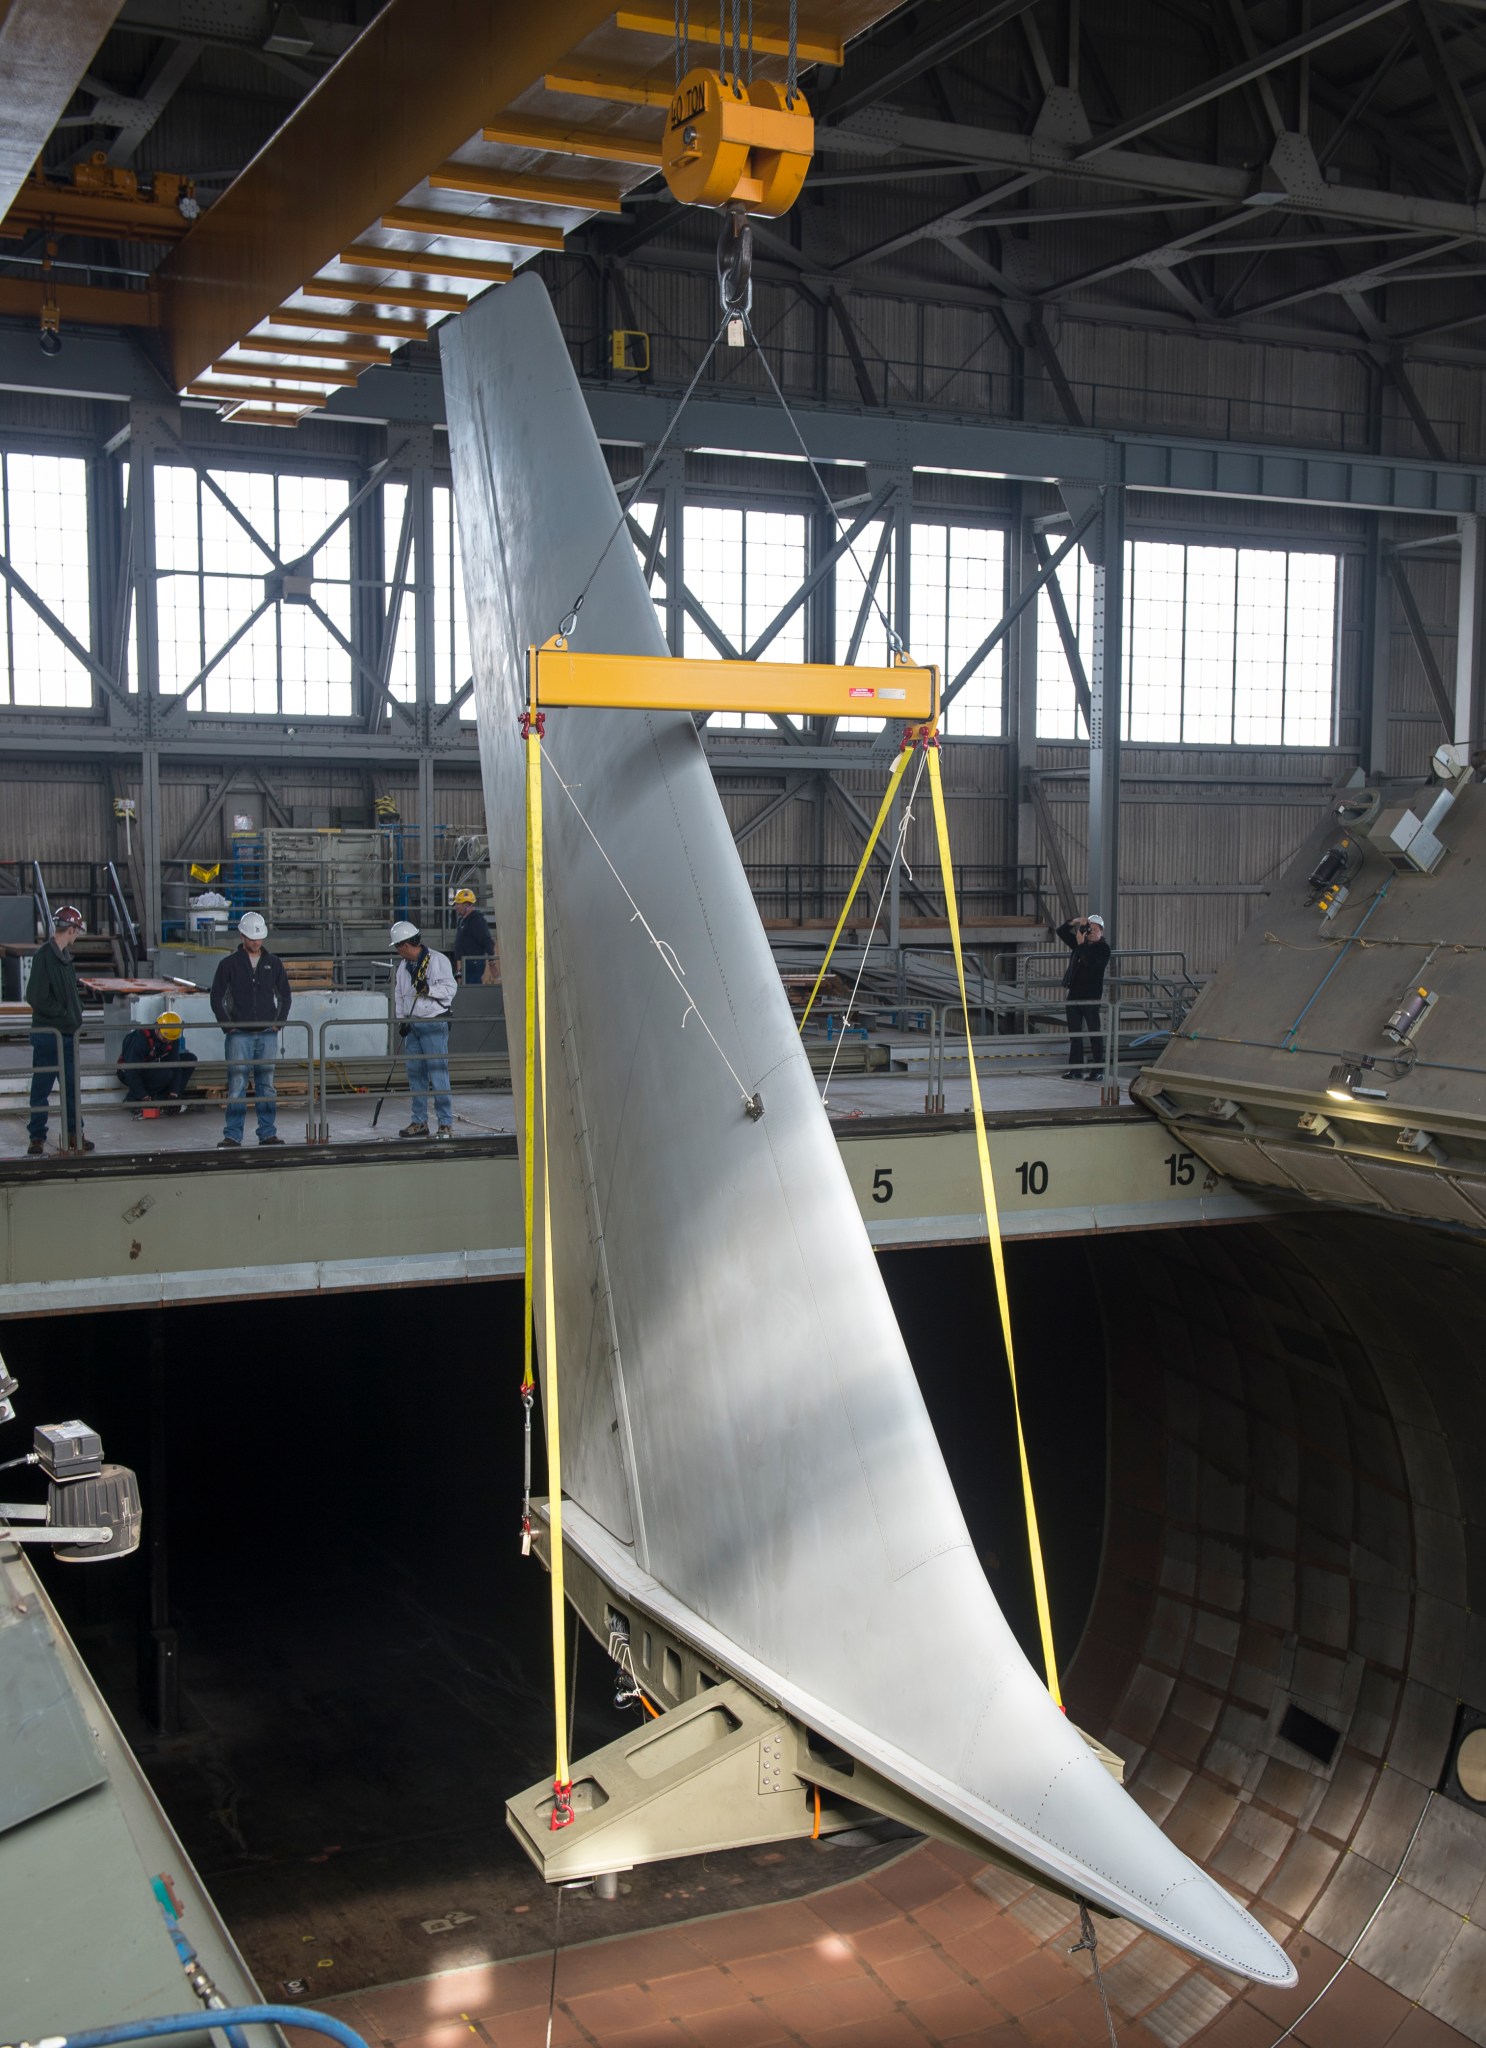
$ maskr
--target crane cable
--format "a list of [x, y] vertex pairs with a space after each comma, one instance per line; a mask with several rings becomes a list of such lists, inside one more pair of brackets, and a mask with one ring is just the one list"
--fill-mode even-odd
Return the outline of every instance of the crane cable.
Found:
[[912, 743], [904, 745], [894, 762], [887, 787], [822, 962], [820, 969], [801, 1017], [799, 1029], [803, 1032], [829, 968], [831, 960], [876, 848], [914, 749]]
[[799, 1027], [802, 1034], [848, 916], [914, 750], [921, 744], [926, 752], [938, 854], [966, 1039], [977, 1156], [1003, 1341], [1011, 1387], [1028, 1544], [1041, 1648], [1048, 1690], [1057, 1706], [1064, 1706], [1058, 1678], [1047, 1581], [1021, 1409], [1001, 1230], [972, 1033], [937, 730], [908, 727], [881, 803]]
[[526, 1269], [523, 1397], [532, 1385], [531, 1357], [537, 1308], [533, 1261], [535, 1251], [537, 1107], [540, 1100], [541, 1299], [540, 1306], [548, 1476], [548, 1502], [555, 1731], [555, 1759], [551, 1829], [555, 1831], [573, 1822], [566, 1701], [567, 1675], [558, 1380], [548, 1129], [548, 1050], [542, 800], [542, 736], [544, 720], [540, 713], [522, 715], [521, 729], [526, 751], [526, 873], [524, 1181]]

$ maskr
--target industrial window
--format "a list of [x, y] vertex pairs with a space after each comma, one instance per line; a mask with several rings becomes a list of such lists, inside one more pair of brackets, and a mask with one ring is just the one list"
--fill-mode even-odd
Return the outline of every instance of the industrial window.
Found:
[[[0, 545], [13, 571], [81, 646], [90, 647], [90, 616], [87, 466], [84, 459], [0, 454]], [[8, 579], [0, 585], [0, 703], [16, 707], [92, 708], [94, 683], [90, 672]]]
[[[224, 470], [200, 474], [191, 467], [160, 465], [154, 471], [160, 689], [169, 695], [192, 690], [195, 708], [217, 713], [349, 717], [352, 709], [350, 522], [328, 531], [349, 503], [350, 485], [341, 478]], [[281, 596], [277, 575], [308, 556], [312, 559], [309, 602]]]
[[[395, 639], [386, 674], [390, 696], [403, 703], [416, 702], [420, 606], [426, 596], [430, 603], [433, 700], [444, 705], [470, 680], [472, 674], [457, 521], [451, 487], [432, 485], [429, 495], [428, 561], [421, 561], [416, 527], [417, 505], [413, 504], [414, 531], [408, 549]], [[408, 484], [390, 483], [383, 488], [383, 556], [384, 602], [390, 608], [410, 496]], [[473, 693], [462, 701], [457, 715], [468, 722], [477, 716]]]
[[[915, 520], [913, 528], [910, 592], [910, 651], [920, 662], [940, 664], [946, 689], [980, 647], [1005, 610], [1004, 537], [1000, 529]], [[948, 737], [995, 737], [1003, 731], [1004, 639], [969, 677], [943, 716], [943, 730]]]
[[[659, 560], [647, 583], [662, 637], [666, 637], [667, 617], [666, 582]], [[635, 522], [648, 536], [654, 533], [656, 520], [660, 515], [660, 504], [652, 499], [636, 502], [630, 509]], [[646, 550], [634, 542], [636, 559], [643, 575]], [[662, 541], [661, 556], [665, 555]]]
[[[835, 659], [838, 664], [858, 663], [867, 666], [886, 666], [890, 657], [885, 621], [894, 617], [897, 536], [888, 530], [886, 548], [883, 553], [884, 521], [871, 521], [836, 564], [834, 575]], [[880, 718], [841, 718], [836, 726], [839, 733], [874, 733], [882, 730], [885, 721]]]
[[[1332, 738], [1337, 587], [1336, 556], [1324, 553], [1126, 541], [1123, 738], [1137, 742], [1221, 745], [1329, 745]], [[1073, 681], [1047, 591], [1038, 600], [1038, 733], [1043, 738], [1084, 738], [1086, 729], [1076, 711]], [[1079, 550], [1059, 570], [1060, 585], [1086, 669], [1091, 668], [1093, 572]]]
[[[384, 654], [384, 674], [390, 696], [403, 704], [416, 702], [417, 620], [417, 567], [415, 536], [410, 535], [391, 656]], [[390, 617], [405, 521], [411, 516], [409, 486], [401, 482], [383, 485], [383, 619]]]
[[[743, 656], [804, 581], [807, 570], [807, 521], [801, 514], [718, 506], [687, 505], [684, 512], [684, 573], [689, 589], [733, 648]], [[805, 610], [802, 606], [769, 644], [761, 659], [777, 661], [802, 661], [805, 657]], [[716, 712], [710, 720], [712, 730], [774, 730], [774, 721], [765, 715]], [[721, 652], [695, 620], [687, 616], [682, 651], [689, 657], [718, 657]]]
[[[436, 484], [431, 491], [434, 694], [435, 702], [447, 704], [471, 676], [472, 672], [459, 536], [452, 487]], [[476, 706], [472, 692], [461, 704], [457, 717], [466, 721], [476, 718]]]

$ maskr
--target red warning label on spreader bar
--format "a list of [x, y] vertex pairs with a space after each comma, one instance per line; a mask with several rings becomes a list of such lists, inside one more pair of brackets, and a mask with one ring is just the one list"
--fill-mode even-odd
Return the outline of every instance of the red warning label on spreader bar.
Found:
[[848, 691], [849, 698], [856, 699], [873, 699], [876, 694], [875, 688], [868, 686], [849, 686]]

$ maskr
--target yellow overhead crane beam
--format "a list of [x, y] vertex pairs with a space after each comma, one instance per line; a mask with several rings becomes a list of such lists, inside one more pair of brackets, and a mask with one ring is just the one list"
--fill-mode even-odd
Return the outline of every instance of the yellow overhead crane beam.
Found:
[[619, 130], [583, 129], [555, 121], [510, 117], [487, 123], [481, 133], [487, 143], [659, 169], [661, 165], [660, 143]]
[[[612, 20], [614, 0], [544, 0], [540, 6], [473, 5], [471, 0], [390, 0], [253, 162], [180, 241], [157, 273], [163, 299], [170, 382], [179, 390], [247, 334], [379, 218], [419, 186], [431, 168], [450, 161], [497, 111], [509, 106], [588, 37]], [[459, 233], [444, 222], [428, 232]]]
[[728, 712], [827, 717], [879, 716], [931, 725], [938, 716], [940, 672], [936, 666], [919, 666], [904, 654], [886, 668], [621, 655], [574, 650], [560, 634], [528, 653], [528, 689], [531, 710], [566, 707]]
[[555, 251], [563, 249], [565, 236], [561, 230], [525, 222], [494, 220], [473, 213], [465, 215], [425, 208], [395, 207], [382, 214], [380, 224], [386, 230], [424, 233], [449, 239], [483, 241]]
[[450, 162], [429, 174], [427, 182], [431, 189], [455, 191], [489, 197], [617, 215], [622, 212], [622, 199], [611, 187], [570, 179], [539, 177], [481, 166]]
[[338, 260], [348, 266], [412, 276], [442, 276], [482, 283], [509, 283], [514, 275], [514, 265], [501, 261], [447, 255], [442, 252], [385, 248], [377, 244], [356, 243], [340, 252]]

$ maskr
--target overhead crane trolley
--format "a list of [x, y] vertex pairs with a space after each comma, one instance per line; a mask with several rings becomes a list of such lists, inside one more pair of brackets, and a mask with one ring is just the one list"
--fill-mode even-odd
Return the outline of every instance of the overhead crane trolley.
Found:
[[671, 193], [681, 203], [725, 208], [739, 206], [747, 212], [775, 218], [787, 212], [798, 197], [813, 156], [814, 122], [803, 94], [774, 79], [743, 80], [713, 69], [695, 67], [681, 80], [671, 104], [662, 151], [662, 170]]

